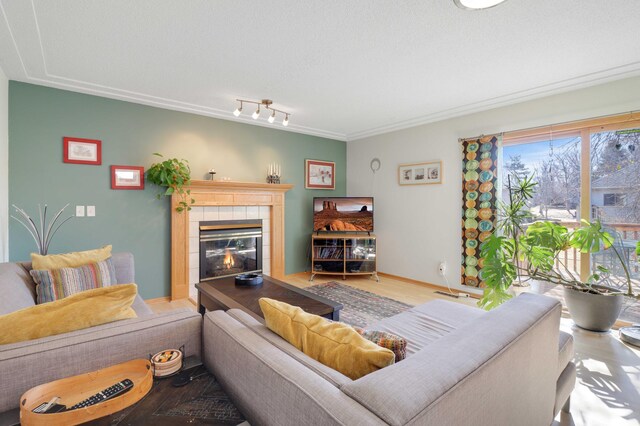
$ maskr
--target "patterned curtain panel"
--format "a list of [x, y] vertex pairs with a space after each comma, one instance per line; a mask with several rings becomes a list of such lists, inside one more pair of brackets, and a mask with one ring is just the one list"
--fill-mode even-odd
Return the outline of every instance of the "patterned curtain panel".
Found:
[[462, 216], [462, 255], [461, 284], [476, 287], [485, 287], [482, 278], [482, 270], [483, 260], [480, 256], [480, 244], [490, 236], [495, 229], [496, 219], [496, 188], [498, 184], [497, 174], [498, 158], [498, 148], [501, 141], [501, 135], [492, 135], [463, 140], [461, 145], [463, 153], [462, 168], [463, 188], [462, 197], [463, 201]]

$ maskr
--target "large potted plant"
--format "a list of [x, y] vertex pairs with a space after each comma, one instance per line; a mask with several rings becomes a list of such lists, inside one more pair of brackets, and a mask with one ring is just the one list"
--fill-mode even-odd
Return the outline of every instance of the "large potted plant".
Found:
[[524, 287], [528, 285], [528, 279], [524, 274], [525, 270], [521, 266], [521, 248], [520, 244], [521, 236], [524, 235], [527, 224], [532, 222], [533, 216], [530, 212], [528, 204], [533, 197], [536, 184], [532, 176], [520, 178], [515, 175], [508, 175], [506, 184], [507, 192], [506, 200], [497, 202], [498, 218], [495, 232], [481, 244], [481, 256], [483, 260], [482, 279], [486, 285], [483, 295], [478, 304], [485, 309], [490, 310], [505, 302], [513, 296], [512, 286]]
[[[175, 158], [171, 158], [154, 164], [147, 170], [146, 177], [147, 181], [167, 189], [157, 194], [157, 199], [175, 194], [181, 197], [176, 208], [177, 213], [186, 210], [191, 210], [191, 205], [196, 201], [190, 195], [190, 190], [184, 188], [191, 184], [190, 169], [186, 160], [179, 160]], [[164, 157], [158, 153], [154, 153], [155, 156]]]
[[[499, 231], [486, 240], [481, 247], [481, 255], [484, 259], [483, 278], [487, 286], [479, 305], [487, 309], [492, 309], [511, 297], [509, 287], [516, 281], [540, 280], [563, 286], [566, 304], [574, 321], [579, 327], [595, 331], [607, 331], [613, 326], [622, 308], [623, 296], [640, 299], [640, 295], [634, 294], [628, 263], [615, 243], [615, 239], [600, 223], [583, 220], [578, 228], [571, 230], [557, 223], [545, 221], [531, 223], [525, 227], [521, 218], [526, 217], [527, 203], [532, 197], [535, 185], [531, 177], [525, 177], [512, 187], [508, 185], [508, 190], [513, 196], [499, 208], [501, 216], [498, 226]], [[595, 253], [610, 249], [614, 262], [618, 263], [624, 272], [625, 287], [623, 291], [610, 286], [611, 272], [601, 265], [584, 281], [571, 272], [561, 259], [561, 253], [573, 247], [583, 253]], [[518, 228], [519, 233], [505, 232], [514, 227]], [[640, 242], [637, 249], [640, 254]]]

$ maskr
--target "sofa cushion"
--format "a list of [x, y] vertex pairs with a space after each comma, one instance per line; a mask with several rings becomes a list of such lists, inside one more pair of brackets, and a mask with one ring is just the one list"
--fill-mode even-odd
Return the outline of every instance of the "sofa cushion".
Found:
[[35, 305], [35, 285], [28, 273], [23, 267], [15, 263], [0, 263], [0, 291], [2, 295], [0, 298], [0, 315], [6, 314]]
[[135, 298], [133, 303], [131, 306], [136, 313], [138, 317], [149, 316], [154, 314], [153, 310], [149, 306], [138, 294]]
[[116, 283], [116, 275], [111, 259], [107, 259], [96, 263], [91, 263], [73, 268], [63, 268], [51, 270], [39, 270], [34, 269], [29, 272], [37, 284], [37, 303], [45, 303], [55, 301], [83, 291], [110, 286]]
[[0, 344], [6, 344], [41, 338], [47, 336], [56, 335], [120, 320], [135, 318], [136, 315], [131, 306], [137, 292], [136, 284], [124, 284], [85, 291], [54, 302], [42, 304], [22, 309], [0, 317], [0, 330], [4, 330], [0, 336]]
[[436, 300], [416, 307], [409, 310], [367, 326], [368, 330], [376, 330], [389, 332], [404, 337], [407, 342], [406, 352], [409, 357], [419, 351], [427, 345], [437, 340], [463, 325], [473, 321], [485, 314], [482, 310], [461, 304], [440, 300]]
[[310, 369], [323, 378], [337, 387], [352, 381], [347, 376], [323, 364], [307, 355], [275, 333], [267, 328], [264, 324], [258, 321], [242, 310], [236, 309], [229, 309], [227, 314], [257, 334], [282, 351]]
[[355, 330], [346, 324], [329, 321], [319, 316], [306, 313], [300, 308], [268, 298], [260, 298], [259, 302], [267, 327], [309, 356], [353, 379], [362, 377], [372, 372], [393, 364], [395, 356], [390, 350], [382, 348], [360, 336]]
[[31, 254], [32, 268], [38, 270], [50, 270], [68, 267], [74, 268], [85, 264], [99, 262], [111, 257], [112, 245], [108, 245], [103, 248], [85, 251], [50, 255], [42, 255], [34, 253]]
[[123, 252], [119, 253], [114, 253], [111, 258], [113, 263], [116, 274], [117, 283], [119, 284], [136, 283], [135, 274], [135, 268], [134, 257], [132, 253], [128, 252]]
[[370, 330], [354, 326], [353, 328], [362, 336], [366, 339], [384, 348], [391, 350], [394, 354], [396, 363], [406, 358], [406, 350], [407, 342], [404, 338], [392, 333], [386, 331]]

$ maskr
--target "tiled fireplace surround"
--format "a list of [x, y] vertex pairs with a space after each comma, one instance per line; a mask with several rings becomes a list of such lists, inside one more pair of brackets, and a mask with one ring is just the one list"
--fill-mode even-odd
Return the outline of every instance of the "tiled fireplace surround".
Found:
[[198, 207], [193, 207], [189, 214], [189, 297], [197, 301], [197, 291], [194, 285], [199, 282], [200, 271], [199, 270], [199, 222], [204, 221], [231, 220], [258, 219], [262, 219], [263, 233], [263, 248], [262, 252], [263, 264], [263, 273], [267, 275], [271, 275], [271, 266], [270, 243], [271, 239], [270, 206], [202, 206]]
[[190, 212], [177, 212], [176, 208], [182, 200], [178, 194], [172, 194], [171, 233], [171, 300], [197, 297], [194, 285], [199, 280], [199, 232], [198, 227], [200, 221], [258, 219], [263, 220], [263, 272], [275, 278], [283, 279], [285, 271], [284, 246], [284, 225], [285, 193], [294, 187], [289, 184], [274, 184], [243, 182], [218, 182], [194, 180], [188, 188], [194, 201]]

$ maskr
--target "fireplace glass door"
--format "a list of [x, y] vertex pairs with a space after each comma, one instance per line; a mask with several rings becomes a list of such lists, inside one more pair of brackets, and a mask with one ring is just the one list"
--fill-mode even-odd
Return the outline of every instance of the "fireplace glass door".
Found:
[[[261, 224], [230, 224], [224, 229], [217, 229], [223, 225], [200, 225], [200, 280], [203, 281], [246, 273], [257, 273], [262, 272], [262, 231]], [[232, 226], [243, 226], [236, 228]], [[255, 227], [247, 227], [251, 225]]]

